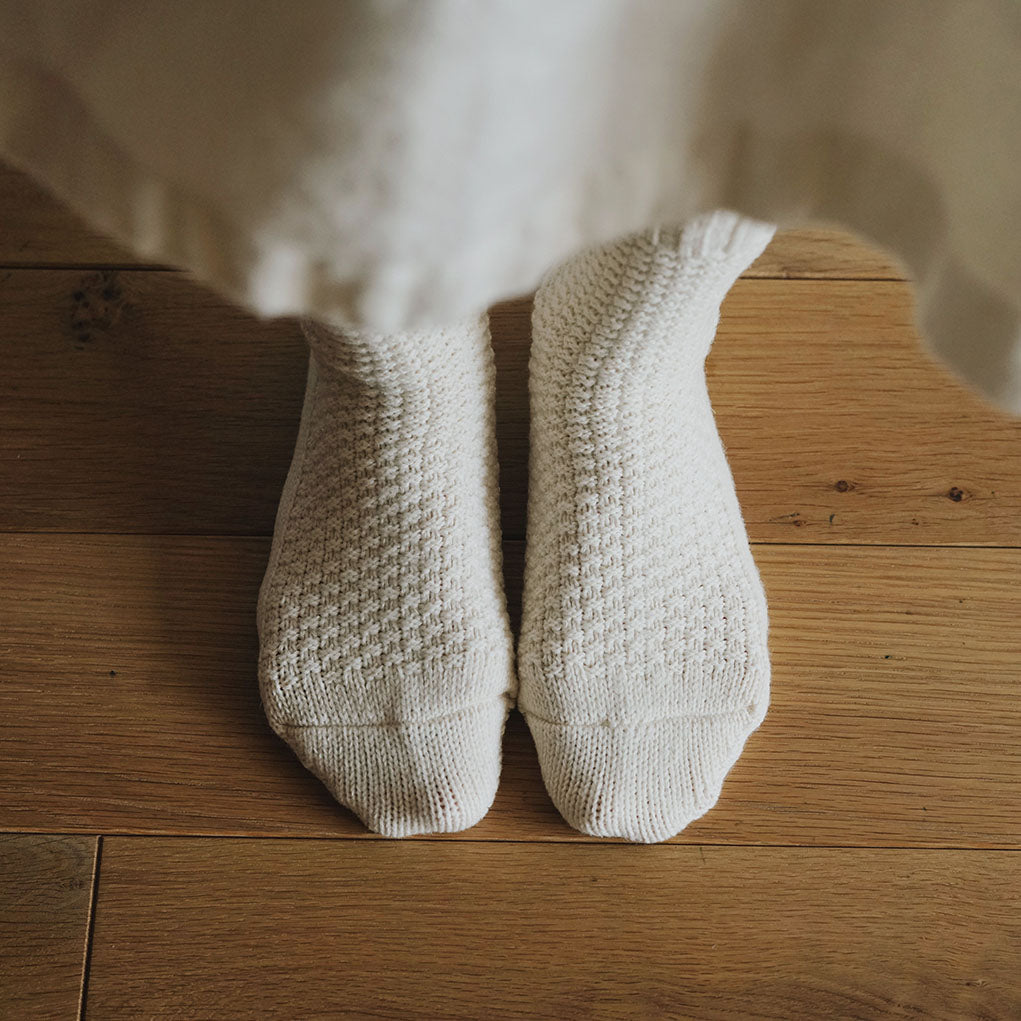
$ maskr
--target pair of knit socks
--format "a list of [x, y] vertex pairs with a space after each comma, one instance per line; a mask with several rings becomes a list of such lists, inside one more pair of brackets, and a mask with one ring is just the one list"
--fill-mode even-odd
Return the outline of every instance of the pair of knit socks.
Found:
[[270, 563], [259, 597], [260, 687], [270, 724], [336, 797], [374, 830], [389, 836], [462, 830], [487, 812], [499, 782], [502, 731], [515, 698], [532, 731], [549, 794], [568, 823], [585, 833], [651, 843], [671, 837], [715, 804], [725, 776], [766, 711], [769, 679], [766, 605], [706, 389], [704, 365], [726, 291], [769, 242], [772, 227], [717, 211], [678, 229], [644, 233], [579, 254], [546, 277], [535, 298], [530, 376], [532, 426], [525, 584], [517, 670], [502, 588], [492, 352], [485, 316], [440, 329], [383, 335], [304, 324], [312, 355], [299, 439], [279, 510]]

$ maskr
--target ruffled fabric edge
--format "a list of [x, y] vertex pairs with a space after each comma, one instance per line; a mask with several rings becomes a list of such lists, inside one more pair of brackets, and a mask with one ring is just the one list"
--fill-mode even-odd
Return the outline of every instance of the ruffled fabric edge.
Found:
[[[928, 176], [865, 140], [811, 130], [795, 138], [771, 138], [746, 125], [738, 135], [740, 146], [691, 180], [659, 197], [640, 153], [602, 176], [596, 172], [562, 204], [572, 215], [551, 215], [562, 196], [547, 195], [539, 208], [524, 211], [515, 231], [529, 243], [515, 246], [486, 244], [445, 259], [441, 265], [366, 258], [356, 272], [309, 250], [298, 240], [236, 223], [215, 205], [171, 181], [110, 139], [67, 83], [47, 70], [9, 59], [0, 65], [0, 156], [32, 176], [98, 230], [128, 246], [139, 258], [180, 266], [220, 294], [261, 317], [303, 316], [383, 331], [428, 326], [471, 315], [497, 301], [534, 290], [544, 273], [577, 249], [666, 223], [680, 223], [716, 207], [788, 228], [822, 225], [850, 230], [901, 259], [915, 282], [916, 316], [924, 342], [959, 376], [1001, 409], [1021, 416], [1021, 312], [1017, 296], [1002, 297], [978, 280], [956, 256]], [[844, 187], [838, 192], [827, 188], [827, 168], [839, 168]], [[471, 278], [486, 281], [469, 295], [461, 282]], [[625, 194], [608, 213], [607, 194]], [[925, 231], [905, 230], [906, 222], [929, 224]], [[878, 182], [885, 201], [872, 202]]]

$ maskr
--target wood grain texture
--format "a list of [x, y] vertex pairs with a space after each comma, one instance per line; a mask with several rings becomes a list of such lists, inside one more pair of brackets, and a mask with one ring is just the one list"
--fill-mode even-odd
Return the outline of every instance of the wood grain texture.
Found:
[[[292, 450], [304, 383], [306, 352], [295, 321], [257, 322], [172, 272], [0, 271], [0, 362], [0, 530], [269, 535]], [[710, 365], [710, 383], [752, 541], [1021, 545], [1021, 424], [990, 409], [924, 356], [911, 323], [911, 295], [905, 283], [749, 280], [739, 282], [728, 299]], [[499, 365], [498, 421], [505, 536], [524, 537], [528, 446], [527, 367], [530, 309], [528, 300], [497, 305], [491, 318]]]
[[[0, 688], [0, 828], [181, 834], [367, 835], [271, 734], [261, 715], [256, 688], [255, 597], [269, 547], [262, 538], [72, 537], [37, 535], [0, 538], [0, 614], [5, 682]], [[1017, 698], [1017, 668], [1021, 637], [1021, 550], [884, 548], [777, 545], [755, 547], [770, 601], [774, 679], [771, 711], [726, 782], [718, 807], [681, 834], [684, 843], [1021, 847], [1021, 705]], [[582, 840], [555, 814], [543, 787], [528, 735], [516, 715], [506, 737], [504, 778], [493, 812], [465, 837], [486, 840]], [[521, 545], [507, 545], [507, 572], [512, 604], [520, 593]]]
[[269, 533], [296, 435], [305, 380], [306, 350], [297, 323], [286, 319], [263, 324], [227, 305], [180, 274], [73, 271], [0, 271], [0, 364], [0, 528], [16, 530]]
[[104, 850], [103, 893], [96, 918], [89, 1005], [97, 1017], [331, 1017], [499, 1019], [732, 1018], [1012, 1018], [1021, 1013], [1019, 858], [1014, 852], [530, 845], [109, 839]]
[[95, 837], [30, 834], [0, 835], [0, 1016], [21, 1021], [77, 1018], [81, 993], [97, 841]]
[[912, 322], [915, 303], [908, 285], [901, 283], [739, 281], [725, 302], [718, 342], [707, 364], [716, 414], [753, 542], [798, 541], [860, 543], [1021, 545], [1021, 420], [993, 410], [924, 353]]
[[[131, 267], [145, 264], [125, 247], [94, 230], [81, 218], [28, 176], [0, 161], [0, 208], [3, 212], [3, 230], [0, 234], [0, 266], [91, 265]], [[830, 229], [803, 229], [780, 232], [760, 258], [748, 271], [747, 276], [791, 278], [877, 279], [901, 279], [904, 271], [891, 256], [847, 233]]]
[[[885, 282], [739, 280], [723, 305], [719, 331], [707, 365], [710, 393], [752, 542], [1021, 545], [1021, 421], [993, 410], [925, 354], [913, 323], [913, 296], [906, 282]], [[530, 305], [524, 301], [497, 306], [490, 315], [500, 370], [498, 413], [505, 536], [524, 535], [528, 445], [527, 362]]]

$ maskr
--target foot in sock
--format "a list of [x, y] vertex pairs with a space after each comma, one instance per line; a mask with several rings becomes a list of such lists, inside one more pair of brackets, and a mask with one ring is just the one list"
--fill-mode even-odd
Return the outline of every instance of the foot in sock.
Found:
[[514, 693], [513, 652], [502, 587], [493, 402], [494, 366], [485, 317], [448, 328], [382, 336], [304, 324], [312, 351], [299, 438], [279, 509], [270, 562], [259, 596], [260, 688], [269, 723], [314, 774], [371, 829], [390, 836], [457, 831], [475, 824], [490, 807], [499, 778], [502, 731]]
[[578, 255], [549, 275], [536, 294], [530, 376], [532, 427], [527, 547], [522, 632], [519, 649], [520, 705], [533, 733], [548, 791], [567, 822], [585, 833], [649, 842], [670, 838], [715, 804], [724, 778], [767, 709], [769, 677], [766, 604], [706, 389], [703, 365], [717, 326], [720, 302], [738, 276], [763, 250], [774, 229], [721, 212], [702, 217], [684, 229], [646, 233]]

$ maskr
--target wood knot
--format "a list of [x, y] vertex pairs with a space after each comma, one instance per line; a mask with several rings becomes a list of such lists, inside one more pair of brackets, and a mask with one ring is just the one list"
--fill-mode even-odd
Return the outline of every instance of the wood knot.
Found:
[[73, 304], [70, 319], [70, 324], [78, 349], [83, 350], [85, 345], [91, 341], [96, 331], [110, 331], [119, 321], [128, 303], [119, 275], [116, 271], [107, 270], [85, 275], [72, 295]]

